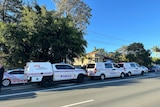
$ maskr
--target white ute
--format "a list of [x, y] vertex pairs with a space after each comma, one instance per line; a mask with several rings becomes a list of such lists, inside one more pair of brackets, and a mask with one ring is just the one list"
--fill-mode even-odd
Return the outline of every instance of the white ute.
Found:
[[47, 87], [52, 85], [54, 81], [72, 80], [76, 80], [80, 83], [84, 81], [84, 78], [86, 74], [86, 71], [82, 69], [77, 69], [73, 67], [74, 66], [68, 64], [62, 63], [51, 64], [50, 62], [28, 62], [25, 67], [25, 68], [24, 72], [26, 77], [29, 82], [35, 82], [39, 83], [42, 87]]
[[115, 63], [101, 62], [97, 62], [93, 64], [88, 64], [86, 68], [87, 70], [88, 76], [92, 79], [94, 79], [94, 77], [100, 77], [101, 80], [104, 80], [106, 78], [119, 77], [124, 78], [125, 76], [125, 72], [123, 68], [119, 68], [121, 67]]

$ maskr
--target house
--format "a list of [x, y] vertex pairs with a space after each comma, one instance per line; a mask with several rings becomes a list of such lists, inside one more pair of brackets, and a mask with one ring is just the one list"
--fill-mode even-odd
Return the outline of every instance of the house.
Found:
[[112, 62], [113, 59], [109, 58], [99, 51], [94, 51], [89, 53], [88, 53], [85, 55], [78, 58], [75, 58], [73, 64], [74, 65], [79, 65], [83, 66], [88, 64], [89, 63], [101, 62], [110, 61]]

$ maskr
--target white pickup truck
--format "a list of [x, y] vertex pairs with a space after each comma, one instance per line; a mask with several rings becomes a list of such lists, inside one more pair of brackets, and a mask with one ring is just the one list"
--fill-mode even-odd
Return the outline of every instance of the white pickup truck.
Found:
[[25, 68], [24, 72], [26, 79], [27, 77], [28, 82], [36, 82], [38, 83], [43, 87], [53, 86], [52, 85], [54, 81], [72, 80], [76, 80], [80, 83], [84, 81], [84, 78], [86, 74], [86, 71], [82, 69], [77, 69], [75, 68], [71, 65], [63, 63], [58, 63], [52, 64], [49, 62], [27, 62]]

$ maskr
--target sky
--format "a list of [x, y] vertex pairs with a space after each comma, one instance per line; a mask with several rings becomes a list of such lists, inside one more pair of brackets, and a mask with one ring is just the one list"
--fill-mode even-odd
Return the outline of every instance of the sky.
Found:
[[[94, 47], [99, 48], [103, 48], [108, 52], [113, 52], [123, 46], [127, 46], [133, 43], [141, 43], [144, 45], [145, 49], [150, 49], [154, 47], [155, 46], [160, 46], [160, 0], [83, 0], [92, 10], [91, 15], [92, 13], [92, 16], [90, 20], [90, 23], [87, 28], [87, 32], [85, 36], [84, 37], [87, 41], [88, 45], [86, 49], [86, 53], [93, 51]], [[37, 0], [40, 5], [44, 5], [46, 6], [48, 10], [50, 10], [54, 9], [54, 5], [52, 1], [50, 0]]]

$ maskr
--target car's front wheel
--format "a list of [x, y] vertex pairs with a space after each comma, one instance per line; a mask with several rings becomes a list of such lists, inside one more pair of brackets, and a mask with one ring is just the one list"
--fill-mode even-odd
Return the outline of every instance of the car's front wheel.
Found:
[[132, 75], [131, 72], [128, 72], [128, 76], [130, 77]]
[[144, 75], [144, 71], [142, 71], [141, 73], [142, 77]]
[[5, 86], [9, 86], [11, 83], [12, 82], [8, 79], [4, 79], [2, 82], [2, 85]]
[[120, 77], [123, 78], [125, 77], [125, 74], [123, 73], [121, 73]]
[[77, 80], [78, 83], [83, 83], [84, 81], [84, 76], [85, 75], [82, 74], [78, 75]]

